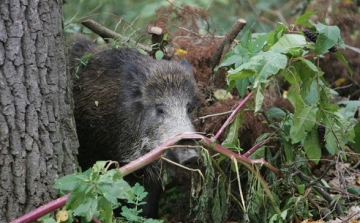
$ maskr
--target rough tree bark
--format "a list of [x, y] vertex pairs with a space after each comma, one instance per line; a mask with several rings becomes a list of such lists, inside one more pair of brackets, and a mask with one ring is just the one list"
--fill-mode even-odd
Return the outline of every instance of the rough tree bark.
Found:
[[0, 0], [0, 222], [8, 222], [57, 197], [59, 192], [52, 188], [54, 181], [64, 175], [75, 171], [76, 165], [76, 156], [78, 144], [76, 135], [72, 109], [73, 105], [70, 84], [66, 66], [66, 60], [65, 39], [63, 29], [62, 0]]

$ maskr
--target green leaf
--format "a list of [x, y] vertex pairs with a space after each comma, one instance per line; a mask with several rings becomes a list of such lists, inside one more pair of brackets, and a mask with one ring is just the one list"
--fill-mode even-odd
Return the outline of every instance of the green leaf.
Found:
[[255, 40], [250, 42], [247, 47], [250, 52], [255, 53], [256, 53], [262, 50], [268, 38], [269, 34], [267, 33], [265, 34], [258, 34], [255, 39]]
[[292, 163], [294, 161], [293, 146], [289, 143], [285, 141], [284, 142], [284, 150], [286, 159], [286, 163]]
[[266, 151], [266, 147], [264, 146], [262, 146], [259, 148], [253, 153], [248, 157], [251, 159], [257, 159], [264, 158], [265, 156]]
[[298, 190], [301, 195], [304, 195], [306, 187], [305, 184], [298, 184], [297, 187]]
[[[122, 179], [120, 174], [117, 170], [113, 169], [108, 172], [112, 171], [114, 173], [107, 173], [106, 175], [102, 176], [100, 180], [98, 182], [98, 187], [100, 190], [102, 194], [107, 200], [113, 204], [117, 204], [117, 199], [122, 199], [133, 198], [134, 196], [132, 193], [131, 187], [130, 186], [127, 182]], [[118, 178], [119, 176], [120, 175], [120, 179]]]
[[269, 37], [268, 37], [266, 46], [264, 47], [264, 51], [266, 51], [270, 49], [274, 44], [276, 44], [286, 31], [287, 29], [288, 28], [284, 25], [282, 24], [278, 26], [274, 31], [270, 32]]
[[244, 97], [247, 89], [248, 88], [250, 84], [250, 80], [249, 79], [251, 78], [242, 78], [244, 79], [237, 80], [235, 81], [236, 85], [236, 87], [241, 97]]
[[309, 27], [313, 25], [308, 21], [309, 18], [317, 13], [315, 13], [315, 12], [308, 12], [304, 14], [297, 18], [295, 22], [295, 25], [302, 25], [307, 26]]
[[323, 24], [319, 23], [315, 24], [313, 24], [316, 28], [319, 34], [315, 44], [315, 51], [317, 55], [319, 55], [325, 52], [329, 49], [337, 44], [342, 42], [340, 34], [340, 29], [336, 26], [327, 26]]
[[319, 161], [321, 157], [321, 146], [320, 146], [318, 133], [316, 128], [313, 128], [311, 132], [308, 133], [304, 141], [304, 146], [305, 152], [308, 158], [317, 164]]
[[334, 132], [328, 131], [327, 132], [325, 135], [325, 139], [326, 143], [325, 146], [328, 152], [332, 155], [334, 155], [338, 153], [338, 144], [336, 138], [336, 136], [332, 133]]
[[225, 66], [229, 66], [240, 62], [240, 63], [243, 61], [243, 57], [242, 56], [238, 54], [235, 54], [225, 59], [219, 66], [220, 67]]
[[96, 198], [94, 197], [85, 197], [81, 204], [78, 205], [74, 210], [74, 215], [79, 216], [85, 217], [87, 222], [90, 222], [92, 218], [92, 217], [96, 211], [98, 203]]
[[142, 211], [139, 211], [134, 208], [129, 208], [125, 206], [122, 206], [121, 208], [122, 210], [121, 215], [125, 217], [128, 223], [129, 222], [141, 222], [143, 221], [142, 217], [139, 216], [139, 213]]
[[306, 106], [302, 109], [299, 109], [295, 112], [293, 120], [293, 124], [291, 127], [290, 131], [290, 135], [292, 139], [292, 144], [299, 142], [305, 138], [306, 136], [306, 132], [309, 132], [313, 127], [315, 123], [316, 119], [316, 114], [317, 108], [313, 106]]
[[268, 117], [271, 118], [282, 118], [286, 116], [286, 114], [282, 109], [275, 107], [274, 108], [270, 108], [267, 113]]
[[[305, 102], [310, 105], [315, 105], [318, 101], [319, 99], [318, 88], [316, 80], [313, 80], [310, 84], [310, 86], [307, 86], [304, 84], [308, 82], [304, 82], [302, 90], [306, 90], [307, 88], [307, 92], [303, 91], [301, 92]], [[304, 94], [306, 94], [304, 97], [303, 93], [304, 92], [305, 92]], [[310, 80], [311, 82], [311, 79]]]
[[47, 214], [37, 219], [39, 221], [41, 221], [41, 223], [56, 223], [56, 220], [52, 218], [51, 218], [50, 214]]
[[251, 37], [253, 28], [254, 25], [253, 25], [248, 29], [246, 31], [240, 39], [241, 45], [237, 45], [239, 46], [235, 47], [234, 52], [240, 54], [242, 54], [239, 52], [243, 51], [241, 49], [242, 47], [248, 51], [247, 49], [248, 45], [251, 41]]
[[138, 183], [136, 183], [133, 188], [133, 192], [136, 197], [137, 195], [137, 199], [140, 201], [144, 199], [148, 194], [148, 192], [146, 192], [143, 186], [142, 186]]
[[165, 41], [169, 40], [168, 39], [168, 33], [165, 33], [163, 36], [162, 40]]
[[56, 189], [64, 190], [68, 191], [72, 191], [73, 190], [81, 184], [84, 182], [82, 180], [78, 178], [79, 173], [72, 173], [74, 174], [67, 175], [61, 178], [56, 181], [53, 187]]
[[105, 166], [108, 161], [97, 161], [93, 166], [92, 168], [94, 172], [99, 173], [103, 172], [105, 170]]
[[242, 111], [238, 113], [228, 127], [227, 130], [226, 138], [222, 144], [222, 146], [223, 146], [233, 151], [239, 152], [241, 151], [238, 133], [239, 129], [244, 121], [244, 115], [243, 111]]
[[289, 67], [281, 72], [279, 74], [285, 78], [285, 80], [289, 82], [289, 83], [294, 86], [299, 84], [301, 80], [297, 70], [294, 64]]
[[164, 57], [164, 53], [160, 50], [157, 50], [155, 54], [155, 58], [158, 60], [160, 60]]
[[347, 185], [345, 186], [347, 191], [352, 194], [359, 196], [360, 196], [360, 189], [359, 187], [349, 186]]
[[303, 35], [295, 34], [284, 34], [279, 40], [279, 41], [270, 48], [271, 51], [282, 52], [286, 52], [290, 50], [290, 49], [302, 47], [306, 46], [307, 44], [305, 37]]
[[213, 199], [213, 206], [211, 216], [212, 214], [212, 219], [214, 223], [222, 223], [226, 212], [227, 206], [227, 201], [226, 188], [224, 180], [220, 177], [219, 179], [218, 177], [218, 184], [215, 191], [215, 195]]
[[287, 99], [291, 102], [295, 109], [295, 111], [300, 110], [301, 110], [304, 105], [305, 107], [305, 104], [302, 98], [300, 93], [300, 89], [299, 86], [295, 85], [292, 85], [289, 90], [287, 94]]
[[230, 74], [227, 76], [227, 80], [229, 81], [236, 80], [240, 80], [251, 76], [255, 74], [255, 70], [242, 70], [235, 73], [234, 74], [232, 70], [231, 69], [228, 73]]
[[257, 79], [259, 83], [266, 83], [267, 80], [269, 76], [273, 75], [278, 73], [280, 69], [284, 69], [286, 67], [287, 63], [287, 57], [284, 55], [279, 53], [271, 52], [262, 52], [255, 56], [250, 59], [250, 61], [257, 61], [261, 62], [257, 64], [256, 67], [257, 72], [255, 82], [253, 87], [257, 87], [256, 81]]
[[98, 211], [100, 215], [103, 219], [103, 222], [106, 223], [111, 223], [112, 221], [113, 214], [112, 203], [110, 202], [105, 198], [101, 196], [101, 197], [98, 198]]
[[352, 144], [355, 152], [360, 153], [360, 123], [357, 123], [354, 128], [355, 137], [354, 138], [354, 143]]

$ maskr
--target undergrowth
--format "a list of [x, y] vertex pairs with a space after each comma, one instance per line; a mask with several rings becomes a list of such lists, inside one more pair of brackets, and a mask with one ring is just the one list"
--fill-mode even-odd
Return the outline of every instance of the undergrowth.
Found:
[[[236, 110], [231, 123], [227, 126], [226, 139], [220, 146], [216, 137], [200, 139], [200, 144], [205, 148], [203, 152], [205, 171], [201, 194], [192, 192], [193, 198], [191, 202], [192, 213], [196, 213], [194, 222], [223, 222], [230, 219], [242, 222], [293, 222], [297, 219], [323, 219], [334, 218], [343, 214], [352, 203], [350, 193], [360, 197], [360, 192], [344, 185], [344, 192], [349, 192], [347, 197], [338, 193], [330, 195], [330, 188], [322, 177], [315, 178], [309, 166], [309, 161], [318, 164], [324, 154], [339, 156], [346, 161], [345, 148], [354, 141], [356, 120], [353, 118], [356, 107], [360, 105], [359, 101], [346, 101], [334, 102], [333, 98], [337, 93], [328, 86], [319, 65], [321, 56], [326, 53], [334, 53], [348, 67], [347, 62], [338, 49], [344, 47], [339, 28], [309, 21], [313, 13], [308, 13], [296, 19], [296, 23], [288, 27], [281, 23], [272, 33], [254, 34], [251, 28], [243, 34], [239, 44], [233, 47], [220, 66], [229, 68], [227, 77], [228, 91], [236, 88], [240, 96], [254, 97], [253, 107], [256, 115], [267, 115], [268, 125], [274, 130], [259, 137], [255, 146], [248, 151], [242, 151], [238, 135], [238, 131], [245, 119], [244, 110]], [[123, 180], [120, 171], [107, 169], [104, 162], [98, 162], [93, 168], [85, 172], [68, 175], [56, 182], [55, 188], [72, 192], [64, 208], [69, 216], [64, 222], [73, 222], [72, 215], [79, 216], [84, 222], [88, 222], [95, 216], [103, 222], [162, 222], [140, 217], [142, 200], [147, 194], [139, 184], [132, 188]], [[266, 92], [273, 82], [280, 79], [284, 80], [290, 84], [286, 97], [294, 108], [294, 113], [278, 108], [272, 108], [266, 112], [262, 110]], [[120, 206], [118, 199], [127, 200], [134, 208], [122, 207], [122, 218], [114, 219], [112, 209]], [[46, 217], [43, 222], [55, 222], [53, 218]], [[269, 141], [275, 142], [271, 151]], [[349, 67], [348, 72], [352, 73]]]

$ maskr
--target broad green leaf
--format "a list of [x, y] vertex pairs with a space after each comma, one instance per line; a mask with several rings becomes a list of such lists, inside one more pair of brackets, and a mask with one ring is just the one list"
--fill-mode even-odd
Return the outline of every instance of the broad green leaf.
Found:
[[235, 73], [234, 74], [232, 70], [231, 69], [228, 73], [230, 74], [227, 77], [227, 79], [228, 81], [237, 80], [243, 79], [251, 76], [255, 74], [257, 72], [254, 70], [241, 70]]
[[308, 21], [309, 18], [315, 14], [317, 13], [314, 12], [308, 12], [304, 14], [297, 18], [295, 22], [295, 25], [302, 25], [307, 26], [309, 27], [313, 25]]
[[[303, 96], [304, 96], [308, 93], [307, 90], [309, 90], [311, 84], [318, 73], [317, 67], [309, 61], [305, 59], [299, 58], [298, 59], [298, 60], [291, 65], [291, 70], [290, 70], [293, 74], [291, 75], [296, 77], [296, 79], [292, 82], [290, 83], [299, 85], [302, 81], [303, 83], [302, 88]], [[286, 79], [288, 79], [292, 76], [286, 77]]]
[[[303, 83], [303, 89], [309, 89], [305, 92], [306, 96], [305, 94], [305, 98], [303, 94], [302, 95], [303, 97], [305, 102], [309, 105], [314, 105], [318, 102], [319, 98], [318, 90], [316, 80], [313, 80], [310, 84], [310, 86], [305, 86], [305, 84], [306, 82]], [[303, 90], [302, 93], [304, 92]], [[311, 82], [311, 79], [310, 80]]]
[[317, 164], [318, 163], [320, 158], [321, 158], [321, 147], [319, 143], [319, 139], [317, 130], [316, 128], [312, 128], [314, 129], [308, 133], [304, 141], [304, 146], [305, 152], [308, 158]]
[[[269, 52], [263, 52], [251, 58], [250, 60], [260, 61], [257, 66], [256, 69], [257, 71], [256, 78], [259, 82], [260, 83], [266, 83], [267, 80], [269, 76], [273, 75], [278, 73], [280, 69], [284, 69], [286, 67], [287, 63], [287, 57], [284, 55], [279, 53]], [[256, 81], [255, 80], [254, 87], [257, 87]]]
[[64, 190], [69, 191], [73, 190], [81, 184], [84, 182], [78, 178], [77, 175], [79, 175], [79, 173], [72, 173], [74, 174], [67, 175], [61, 178], [56, 181], [53, 187], [56, 189]]
[[241, 55], [235, 54], [225, 59], [219, 66], [220, 67], [225, 66], [229, 66], [243, 61], [243, 57]]
[[281, 72], [280, 71], [280, 75], [284, 77], [286, 81], [293, 85], [297, 85], [299, 84], [301, 80], [296, 67], [293, 65], [292, 65], [285, 69]]
[[113, 212], [112, 207], [112, 203], [108, 201], [108, 200], [103, 197], [99, 197], [98, 200], [98, 211], [100, 215], [103, 219], [103, 222], [106, 223], [110, 223], [112, 222]]
[[292, 144], [299, 142], [305, 138], [307, 133], [308, 132], [312, 129], [315, 123], [316, 119], [316, 112], [317, 108], [313, 106], [305, 106], [304, 108], [296, 111], [295, 112], [293, 120], [293, 124], [291, 127], [290, 131], [290, 135], [292, 139]]
[[278, 42], [273, 45], [270, 49], [272, 51], [281, 52], [285, 52], [293, 48], [302, 47], [306, 46], [307, 44], [306, 40], [304, 36], [299, 34], [284, 34], [278, 41]]
[[268, 38], [269, 34], [267, 33], [265, 34], [260, 34], [256, 36], [255, 40], [251, 41], [248, 45], [248, 50], [253, 53], [256, 53], [262, 50]]
[[249, 78], [242, 78], [244, 79], [237, 80], [235, 81], [236, 85], [236, 87], [241, 97], [244, 97], [247, 89], [249, 87], [250, 83]]
[[325, 138], [326, 143], [325, 146], [328, 152], [332, 155], [333, 155], [337, 154], [338, 150], [338, 144], [335, 136], [331, 131], [327, 131]]
[[[254, 24], [250, 27], [250, 28], [246, 30], [246, 31], [242, 36], [240, 39], [241, 45], [237, 45], [243, 47], [247, 49], [248, 45], [251, 41], [251, 37]], [[240, 51], [237, 51], [236, 47], [234, 51], [236, 53], [240, 54]]]
[[76, 216], [80, 216], [85, 217], [87, 222], [90, 222], [92, 218], [92, 217], [96, 211], [98, 203], [96, 198], [94, 197], [86, 197], [83, 201], [82, 199], [82, 203], [74, 209], [74, 215]]
[[83, 202], [84, 202], [86, 197], [89, 196], [93, 196], [91, 195], [87, 195], [82, 191], [78, 191], [80, 192], [71, 192], [70, 195], [67, 200], [65, 206], [67, 210], [74, 210]]
[[[107, 200], [113, 204], [117, 204], [117, 199], [120, 198], [128, 198], [130, 195], [131, 189], [127, 182], [123, 180], [116, 180], [115, 182], [111, 182], [111, 179], [107, 178], [104, 178], [104, 180], [100, 181], [99, 180], [98, 187], [102, 194]], [[106, 181], [110, 180], [110, 182]]]
[[340, 34], [340, 29], [336, 26], [327, 26], [323, 24], [319, 23], [315, 24], [313, 24], [316, 28], [319, 34], [315, 44], [315, 53], [319, 55], [327, 51], [332, 47], [342, 42]]
[[271, 118], [282, 118], [286, 116], [286, 114], [282, 109], [275, 107], [274, 108], [270, 108], [267, 113], [268, 117]]
[[301, 58], [297, 58], [305, 64], [302, 65], [306, 65], [309, 69], [310, 67], [310, 70], [316, 73], [319, 71], [315, 64], [312, 62], [306, 59], [299, 57]]
[[282, 24], [278, 26], [274, 31], [270, 32], [269, 37], [268, 37], [266, 46], [264, 47], [264, 51], [266, 51], [270, 49], [273, 45], [277, 43], [282, 36], [283, 36], [287, 29], [288, 28], [284, 25]]
[[244, 114], [245, 113], [241, 112], [237, 114], [236, 115], [235, 117], [228, 127], [227, 130], [226, 138], [222, 144], [222, 146], [223, 146], [233, 151], [239, 152], [241, 151], [238, 133], [239, 129], [244, 121]]
[[299, 86], [295, 85], [292, 85], [289, 90], [287, 94], [287, 99], [291, 102], [295, 109], [295, 111], [300, 110], [301, 110], [304, 105], [305, 107], [305, 104], [302, 98], [300, 93], [300, 89]]

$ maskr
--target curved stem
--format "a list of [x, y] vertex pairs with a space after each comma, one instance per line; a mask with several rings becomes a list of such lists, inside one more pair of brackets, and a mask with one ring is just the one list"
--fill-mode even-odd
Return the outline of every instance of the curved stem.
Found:
[[234, 117], [245, 104], [252, 96], [252, 93], [251, 93], [247, 95], [240, 103], [228, 118], [226, 121], [222, 126], [215, 136], [213, 137], [215, 140], [219, 140], [218, 139], [223, 132], [227, 126], [232, 120]]

